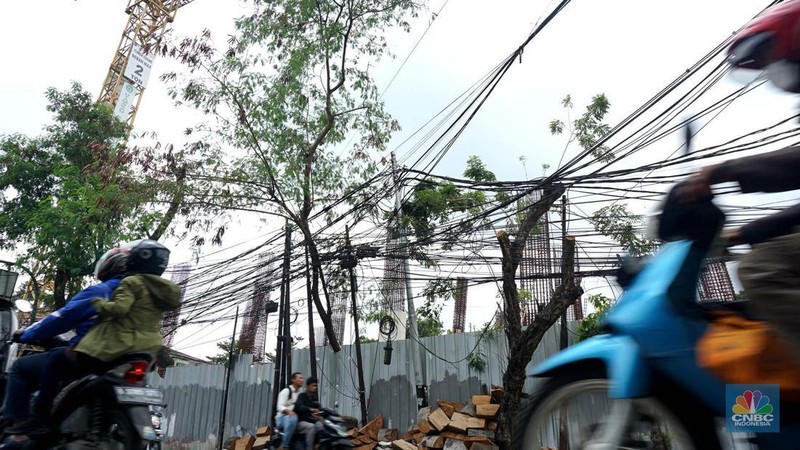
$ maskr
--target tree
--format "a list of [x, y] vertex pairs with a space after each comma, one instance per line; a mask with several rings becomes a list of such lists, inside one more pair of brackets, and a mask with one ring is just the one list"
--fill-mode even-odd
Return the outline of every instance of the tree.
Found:
[[565, 150], [574, 142], [578, 143], [580, 147], [591, 152], [594, 157], [601, 161], [606, 162], [612, 161], [615, 157], [606, 146], [595, 146], [599, 139], [606, 135], [610, 130], [610, 126], [602, 122], [609, 110], [610, 103], [605, 95], [601, 93], [594, 96], [581, 116], [575, 120], [571, 120], [569, 113], [574, 106], [570, 95], [566, 96], [561, 102], [567, 113], [567, 123], [559, 119], [555, 119], [550, 122], [549, 127], [551, 134], [558, 135], [568, 132], [568, 138]]
[[64, 305], [68, 293], [80, 290], [85, 275], [92, 274], [94, 262], [104, 251], [123, 240], [148, 235], [163, 218], [163, 214], [146, 206], [156, 198], [157, 179], [135, 170], [142, 160], [123, 146], [127, 128], [124, 123], [116, 119], [108, 105], [99, 104], [76, 82], [64, 92], [51, 88], [46, 91], [48, 110], [54, 114], [54, 122], [40, 136], [30, 137], [19, 134], [0, 136], [0, 160], [3, 169], [0, 173], [0, 247], [19, 251], [21, 246], [26, 248], [20, 258], [42, 262], [39, 272], [54, 283], [53, 300], [55, 308]]
[[[378, 168], [377, 153], [384, 151], [391, 135], [400, 126], [385, 110], [370, 71], [372, 63], [389, 54], [385, 33], [391, 27], [409, 28], [406, 18], [416, 15], [419, 5], [411, 0], [355, 0], [346, 2], [294, 0], [250, 0], [251, 12], [236, 20], [236, 31], [223, 55], [215, 52], [208, 33], [161, 50], [185, 63], [189, 71], [189, 80], [176, 86], [170, 91], [175, 99], [213, 117], [194, 129], [219, 137], [220, 143], [238, 150], [228, 171], [217, 179], [237, 198], [230, 208], [257, 211], [282, 217], [297, 226], [308, 245], [314, 273], [311, 296], [324, 324], [330, 345], [337, 352], [340, 348], [330, 318], [331, 313], [320, 299], [318, 280], [322, 264], [315, 236], [319, 228], [314, 219], [322, 216], [333, 222], [337, 217], [335, 207], [344, 199], [356, 203], [370, 200], [370, 195], [362, 190], [363, 184]], [[177, 81], [177, 74], [166, 74], [165, 79]], [[353, 137], [352, 145], [346, 144], [348, 137]]]
[[625, 204], [614, 204], [599, 209], [593, 214], [589, 220], [597, 231], [603, 235], [612, 238], [623, 247], [623, 249], [633, 256], [639, 256], [650, 253], [657, 249], [658, 245], [658, 241], [645, 237], [640, 230], [645, 226], [641, 216], [631, 213]]
[[579, 341], [587, 339], [600, 333], [600, 322], [608, 311], [612, 308], [614, 304], [613, 300], [602, 294], [589, 295], [588, 301], [594, 306], [595, 310], [594, 312], [587, 315], [580, 321], [577, 331]]
[[[216, 345], [220, 352], [213, 356], [208, 356], [207, 358], [212, 364], [219, 365], [227, 365], [229, 361], [229, 357], [232, 349], [236, 349], [239, 341], [233, 340], [222, 340], [224, 341], [217, 342]], [[271, 356], [267, 353], [267, 360]], [[274, 355], [271, 355], [273, 359], [274, 359]]]

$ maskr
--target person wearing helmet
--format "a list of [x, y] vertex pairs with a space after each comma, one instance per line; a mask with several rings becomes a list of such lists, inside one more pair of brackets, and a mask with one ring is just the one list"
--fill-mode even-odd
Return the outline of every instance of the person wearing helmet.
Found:
[[102, 367], [127, 353], [136, 352], [148, 352], [156, 355], [163, 344], [159, 329], [165, 312], [176, 309], [180, 301], [180, 288], [177, 284], [161, 277], [166, 269], [169, 259], [170, 251], [160, 243], [147, 239], [132, 242], [122, 247], [123, 251], [127, 252], [127, 276], [123, 279], [110, 302], [94, 300], [93, 304], [99, 315], [97, 322], [77, 346], [78, 357], [91, 367]]
[[35, 428], [40, 432], [46, 432], [52, 427], [49, 412], [62, 381], [75, 378], [85, 374], [102, 372], [109, 369], [116, 359], [128, 353], [137, 352], [149, 352], [155, 356], [164, 348], [160, 332], [161, 321], [165, 312], [177, 308], [180, 300], [180, 286], [161, 277], [168, 264], [170, 250], [156, 241], [144, 239], [131, 242], [120, 247], [120, 252], [126, 256], [125, 274], [109, 301], [97, 297], [89, 301], [98, 315], [94, 323], [72, 352], [61, 352], [48, 359], [43, 369], [38, 396], [34, 405], [35, 413], [30, 428]]
[[[750, 244], [752, 249], [742, 260], [739, 266], [739, 276], [755, 312], [774, 326], [777, 333], [787, 340], [800, 358], [800, 303], [797, 298], [800, 291], [800, 228], [800, 204], [756, 220], [724, 235], [730, 245]], [[728, 62], [735, 69], [766, 71], [767, 79], [784, 91], [800, 93], [800, 0], [790, 0], [766, 10], [738, 33], [729, 48]], [[712, 195], [711, 186], [724, 183], [737, 183], [743, 193], [763, 192], [768, 193], [782, 192], [800, 189], [800, 147], [790, 147], [768, 153], [745, 157], [706, 167], [690, 177], [681, 189], [681, 195], [686, 201]]]
[[49, 359], [56, 358], [74, 348], [86, 334], [93, 324], [97, 313], [92, 303], [93, 299], [109, 300], [123, 278], [126, 268], [126, 255], [117, 247], [105, 253], [96, 263], [94, 275], [101, 283], [87, 287], [72, 297], [66, 305], [29, 327], [16, 330], [13, 340], [20, 343], [41, 344], [74, 329], [76, 334], [63, 346], [54, 348], [46, 352], [25, 356], [14, 362], [8, 374], [3, 412], [3, 417], [14, 424], [5, 431], [12, 436], [6, 440], [20, 442], [25, 434], [38, 431], [36, 427], [30, 428], [30, 400], [32, 393], [38, 389], [43, 370]]

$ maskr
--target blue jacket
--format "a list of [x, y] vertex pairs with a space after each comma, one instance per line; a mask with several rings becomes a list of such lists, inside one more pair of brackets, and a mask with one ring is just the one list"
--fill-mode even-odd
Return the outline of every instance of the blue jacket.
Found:
[[23, 343], [32, 343], [57, 336], [75, 328], [76, 336], [69, 341], [69, 345], [75, 345], [80, 341], [93, 325], [97, 313], [90, 300], [96, 298], [111, 299], [114, 291], [124, 277], [120, 275], [99, 284], [88, 287], [77, 294], [63, 307], [47, 316], [40, 321], [29, 327], [23, 332], [19, 339]]

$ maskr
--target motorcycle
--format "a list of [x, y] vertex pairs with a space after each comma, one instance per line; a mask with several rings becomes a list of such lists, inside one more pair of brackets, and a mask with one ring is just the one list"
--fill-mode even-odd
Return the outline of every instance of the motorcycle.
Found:
[[103, 373], [88, 375], [67, 384], [56, 397], [51, 412], [54, 428], [53, 433], [33, 436], [26, 442], [26, 449], [64, 449], [99, 448], [135, 450], [160, 448], [160, 437], [154, 427], [150, 408], [164, 406], [162, 391], [146, 387], [145, 378], [153, 366], [154, 356], [148, 353], [130, 353], [111, 363], [111, 368]]
[[[315, 425], [315, 443], [319, 446], [319, 450], [339, 450], [352, 448], [353, 445], [347, 433], [346, 421], [334, 410], [327, 408], [320, 408], [319, 419]], [[301, 433], [295, 432], [292, 438], [290, 446], [290, 450], [303, 450], [305, 446], [305, 441]], [[270, 442], [270, 447], [275, 448], [279, 448], [282, 444], [283, 434], [282, 430], [276, 429], [272, 435]]]
[[677, 190], [673, 189], [666, 198], [659, 219], [659, 238], [666, 242], [655, 255], [640, 264], [623, 264], [637, 269], [623, 271], [618, 279], [628, 281], [618, 302], [604, 317], [601, 334], [583, 341], [528, 369], [527, 376], [544, 379], [530, 398], [516, 426], [515, 444], [522, 449], [599, 449], [643, 448], [720, 449], [732, 436], [756, 444], [761, 449], [800, 448], [800, 406], [772, 398], [776, 411], [780, 411], [780, 433], [725, 434], [722, 421], [731, 417], [732, 406], [726, 397], [726, 383], [697, 364], [696, 346], [716, 311], [725, 310], [750, 315], [746, 301], [718, 302], [697, 302], [696, 287], [705, 257], [719, 248], [719, 236], [725, 217], [708, 197], [687, 203], [678, 200]]

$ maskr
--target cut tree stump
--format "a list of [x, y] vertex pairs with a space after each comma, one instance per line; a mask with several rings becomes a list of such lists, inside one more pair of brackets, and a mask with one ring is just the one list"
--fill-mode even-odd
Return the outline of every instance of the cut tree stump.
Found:
[[428, 418], [429, 423], [438, 431], [443, 431], [451, 421], [441, 409], [437, 409], [431, 413]]

